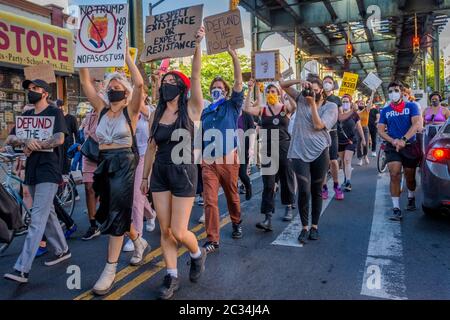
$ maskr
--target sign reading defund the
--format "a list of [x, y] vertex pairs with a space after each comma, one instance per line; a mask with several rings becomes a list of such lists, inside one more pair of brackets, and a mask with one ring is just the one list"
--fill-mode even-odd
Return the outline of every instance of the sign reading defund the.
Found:
[[[54, 128], [55, 118], [54, 116], [16, 116], [16, 136], [21, 139], [35, 139], [41, 141], [47, 140], [52, 137]], [[54, 151], [50, 149], [51, 150], [40, 150], [43, 151]]]
[[141, 55], [141, 61], [146, 62], [166, 58], [186, 57], [194, 54], [196, 46], [196, 35], [201, 25], [203, 9], [203, 5], [183, 8], [153, 16], [148, 16], [146, 21], [145, 36], [145, 47]]
[[80, 6], [80, 24], [78, 32], [78, 38], [76, 46], [76, 56], [75, 67], [123, 67], [125, 61], [126, 39], [128, 24], [128, 4], [117, 4], [115, 5], [90, 5]]
[[245, 46], [244, 41], [240, 11], [238, 10], [234, 10], [204, 18], [204, 23], [206, 36], [207, 52], [210, 55], [227, 51], [229, 45], [233, 49], [243, 48]]

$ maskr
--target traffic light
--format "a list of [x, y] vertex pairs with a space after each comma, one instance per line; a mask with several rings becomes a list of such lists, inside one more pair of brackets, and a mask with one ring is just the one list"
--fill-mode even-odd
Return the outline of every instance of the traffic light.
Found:
[[420, 38], [417, 36], [413, 36], [413, 52], [415, 53], [419, 53], [420, 49]]
[[236, 10], [239, 4], [240, 0], [230, 0], [230, 10]]
[[349, 43], [346, 45], [346, 49], [345, 56], [347, 60], [351, 60], [353, 55], [353, 47], [351, 43]]

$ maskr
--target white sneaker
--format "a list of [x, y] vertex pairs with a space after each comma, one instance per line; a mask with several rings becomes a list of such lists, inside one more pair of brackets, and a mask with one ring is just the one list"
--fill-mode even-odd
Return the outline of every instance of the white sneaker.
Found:
[[155, 218], [151, 218], [153, 219], [148, 219], [146, 223], [146, 230], [147, 232], [151, 232], [154, 231], [155, 227]]
[[365, 156], [364, 159], [364, 163], [368, 165], [370, 162], [368, 156]]
[[135, 249], [133, 241], [130, 239], [129, 238], [123, 248], [123, 251], [126, 252], [133, 252]]
[[361, 160], [363, 159], [359, 160], [357, 165], [359, 166], [363, 166], [363, 160]]
[[146, 240], [140, 236], [134, 241], [134, 249], [135, 247], [134, 253], [130, 261], [130, 265], [137, 266], [142, 264], [144, 259], [144, 255], [145, 251], [149, 246]]
[[201, 223], [205, 223], [205, 213], [203, 210], [203, 213], [201, 217], [199, 218], [198, 222]]
[[107, 263], [100, 277], [94, 286], [93, 290], [92, 290], [94, 294], [99, 295], [106, 295], [111, 289], [114, 283], [117, 267], [117, 263], [112, 264], [108, 263]]
[[372, 152], [371, 156], [374, 157], [378, 156], [377, 155], [377, 153], [376, 152]]

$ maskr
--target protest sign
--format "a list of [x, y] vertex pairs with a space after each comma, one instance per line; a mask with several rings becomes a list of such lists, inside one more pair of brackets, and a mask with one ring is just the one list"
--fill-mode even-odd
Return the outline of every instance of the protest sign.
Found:
[[[21, 139], [35, 139], [41, 141], [47, 140], [53, 136], [53, 133], [55, 118], [54, 116], [16, 116], [16, 136]], [[41, 151], [54, 152], [50, 149], [48, 150], [39, 150]]]
[[341, 97], [345, 94], [352, 96], [356, 90], [358, 78], [358, 74], [351, 73], [347, 72], [344, 72], [342, 83], [339, 90], [339, 94], [337, 94]]
[[272, 81], [276, 79], [280, 71], [279, 52], [278, 50], [274, 50], [270, 51], [264, 51], [254, 52], [252, 55], [252, 74], [254, 79], [260, 81]]
[[282, 72], [281, 76], [283, 79], [287, 79], [293, 75], [294, 73], [294, 71], [292, 67], [289, 67], [288, 69]]
[[233, 10], [227, 12], [207, 17], [204, 20], [205, 32], [208, 56], [209, 55], [215, 54], [227, 51], [229, 46], [234, 49], [242, 48], [245, 46], [244, 41], [240, 11], [238, 10]]
[[80, 6], [80, 24], [78, 32], [78, 40], [76, 44], [76, 54], [75, 67], [123, 67], [125, 62], [126, 39], [128, 24], [128, 4], [116, 4], [114, 5], [88, 5]]
[[373, 72], [370, 72], [367, 76], [363, 81], [364, 84], [373, 91], [374, 91], [381, 85], [382, 81], [381, 79], [376, 76]]
[[189, 56], [194, 54], [196, 46], [196, 35], [202, 23], [203, 5], [183, 8], [153, 16], [148, 16], [146, 21], [145, 36], [145, 46], [140, 58], [142, 62], [146, 62], [166, 58], [173, 58]]
[[26, 79], [31, 80], [40, 79], [45, 81], [48, 83], [56, 83], [56, 80], [53, 66], [49, 64], [41, 64], [36, 66], [26, 67], [24, 69], [24, 74]]

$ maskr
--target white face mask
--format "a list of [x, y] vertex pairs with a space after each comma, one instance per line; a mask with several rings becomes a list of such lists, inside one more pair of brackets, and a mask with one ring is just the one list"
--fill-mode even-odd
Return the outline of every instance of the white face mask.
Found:
[[344, 102], [342, 105], [342, 106], [344, 110], [344, 111], [348, 111], [349, 110], [351, 106], [350, 102]]
[[329, 92], [333, 90], [334, 89], [334, 85], [328, 82], [327, 82], [325, 83], [324, 83], [323, 87], [326, 92]]
[[398, 102], [401, 98], [401, 96], [400, 92], [391, 92], [393, 93], [389, 93], [389, 99], [394, 102]]
[[213, 102], [216, 102], [224, 98], [225, 98], [223, 91], [223, 90], [216, 88], [211, 90], [211, 96], [213, 100]]

